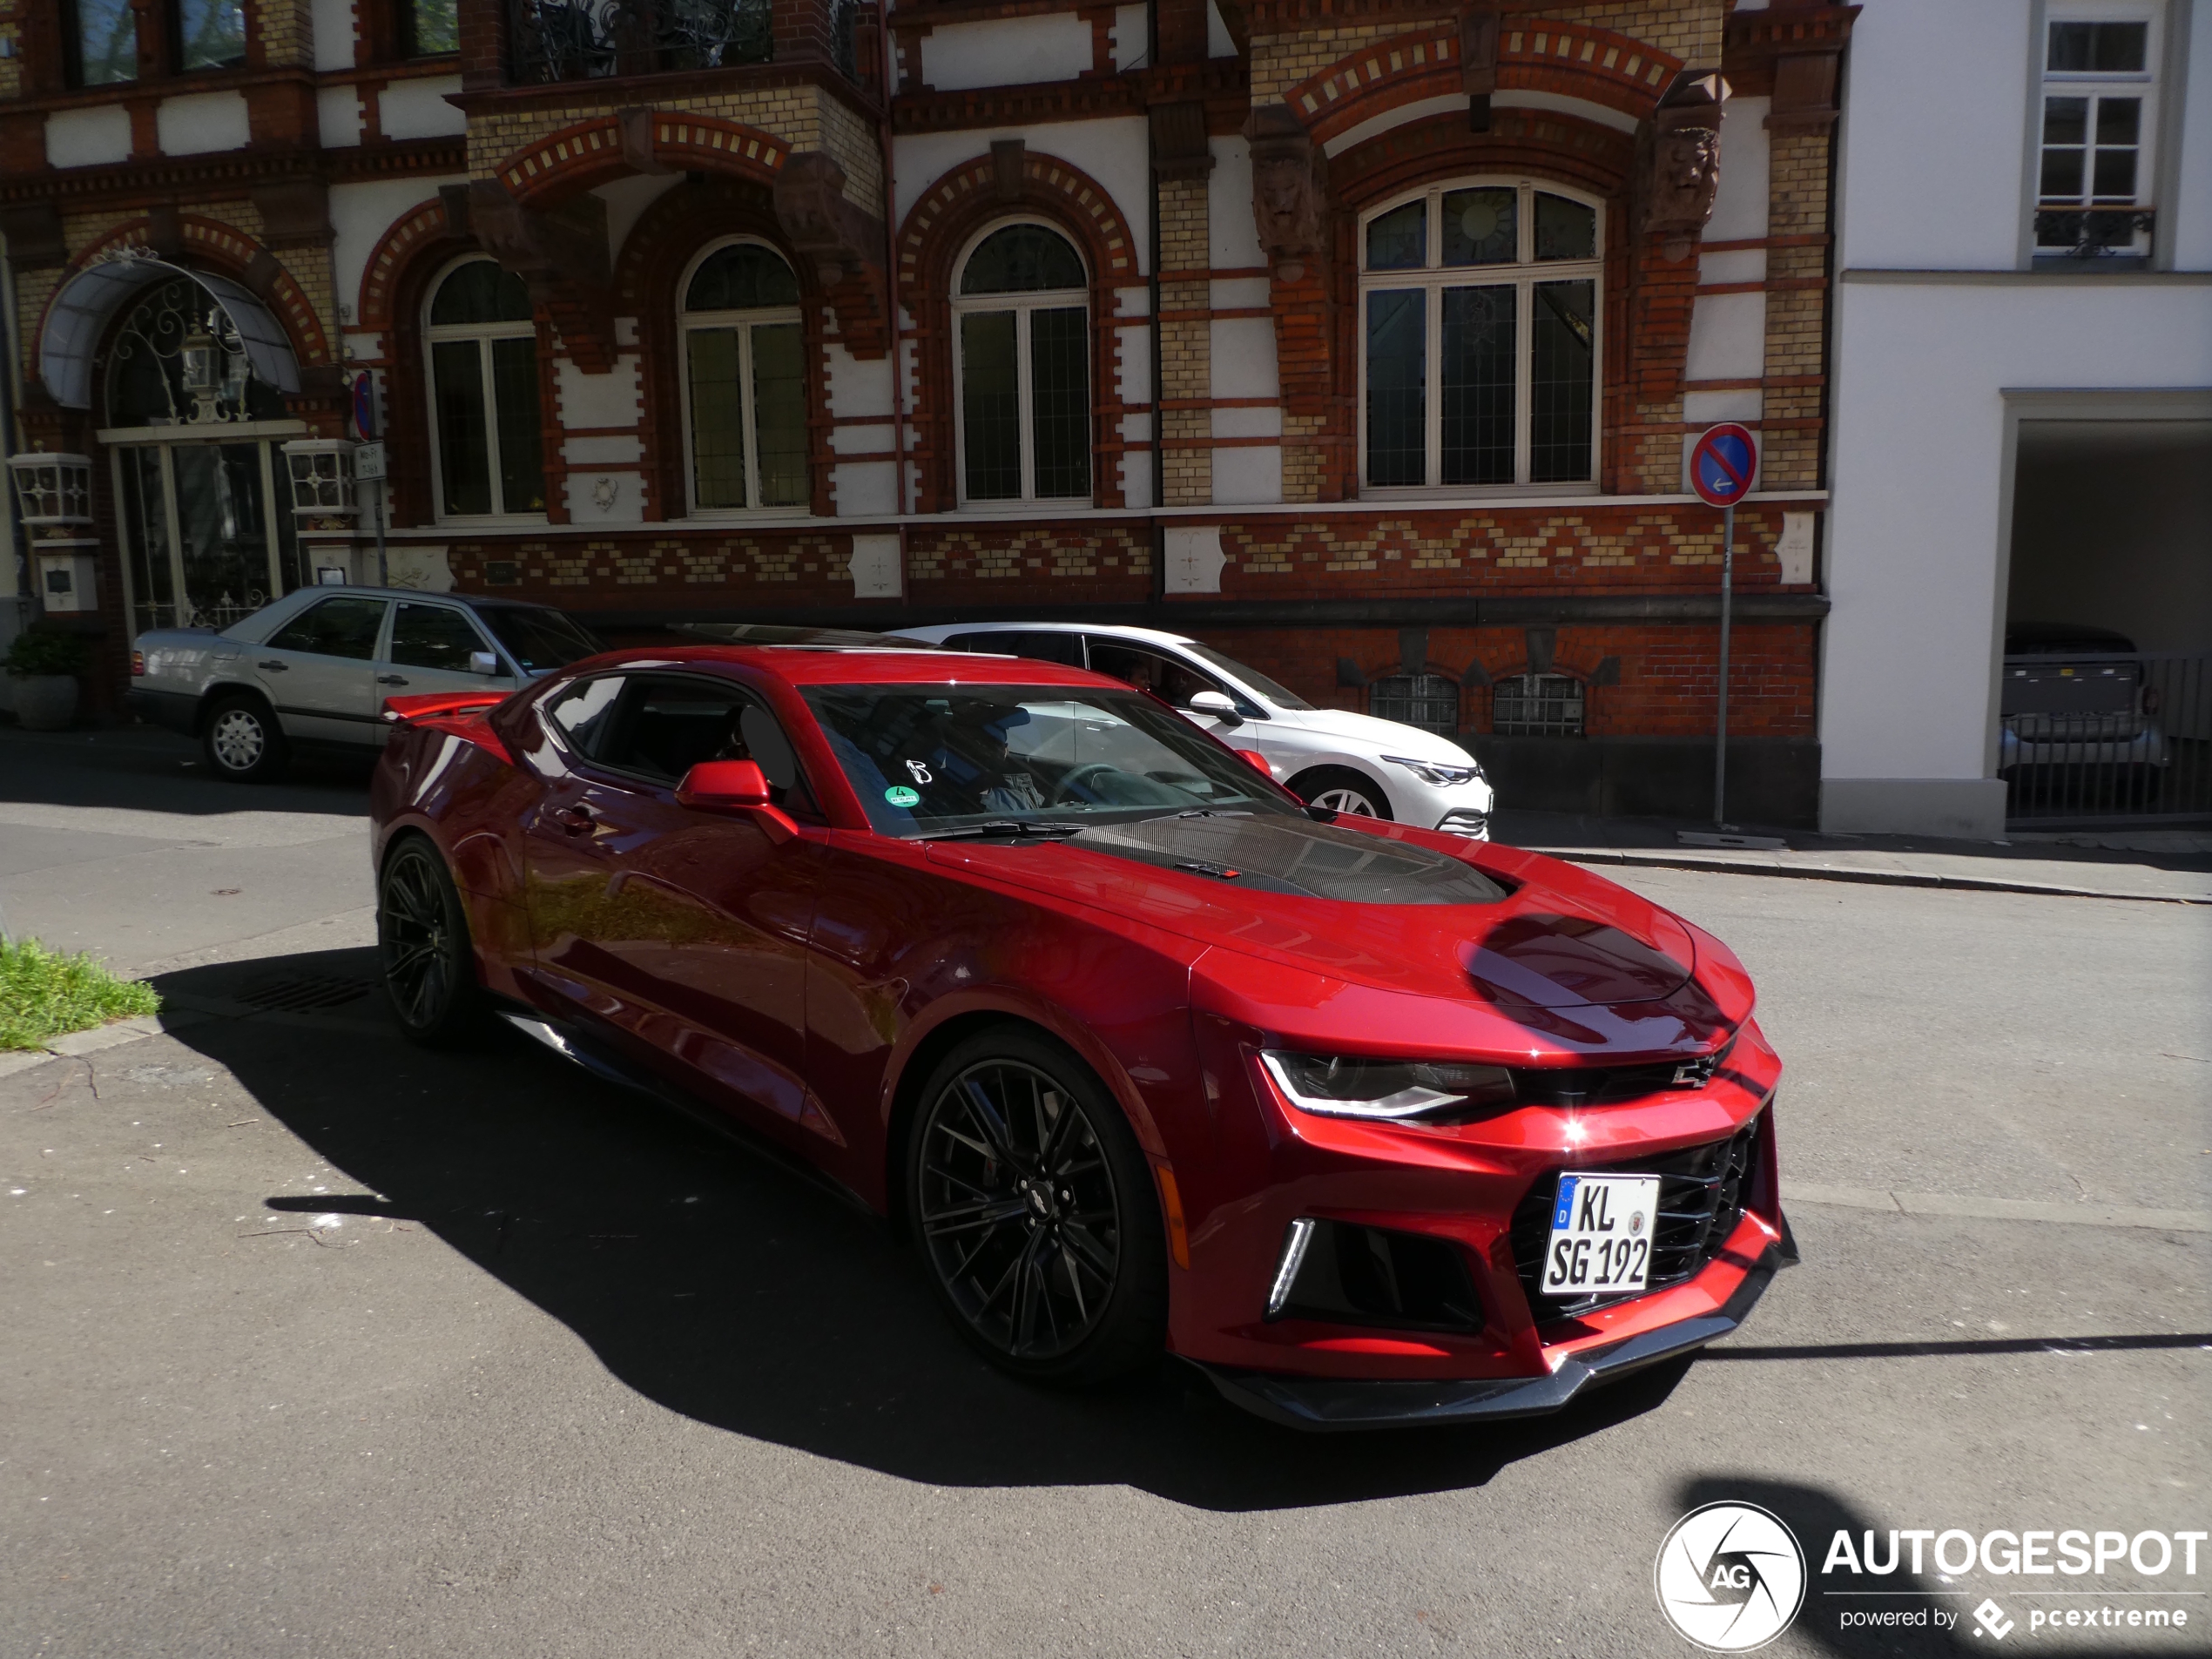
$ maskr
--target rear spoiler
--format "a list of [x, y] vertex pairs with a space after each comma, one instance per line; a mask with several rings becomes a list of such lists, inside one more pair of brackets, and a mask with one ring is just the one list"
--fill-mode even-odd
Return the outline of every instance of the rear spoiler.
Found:
[[511, 764], [511, 757], [484, 717], [512, 693], [504, 691], [485, 690], [395, 697], [385, 699], [380, 718], [401, 730], [428, 730], [447, 733], [482, 747], [504, 763]]

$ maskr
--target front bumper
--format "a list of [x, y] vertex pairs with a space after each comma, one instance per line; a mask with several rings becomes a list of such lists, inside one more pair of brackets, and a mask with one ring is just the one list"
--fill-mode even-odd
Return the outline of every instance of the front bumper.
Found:
[[1557, 1412], [1585, 1391], [1694, 1351], [1737, 1329], [1779, 1270], [1798, 1260], [1785, 1220], [1782, 1244], [1769, 1245], [1720, 1309], [1650, 1330], [1612, 1344], [1578, 1351], [1542, 1376], [1480, 1379], [1389, 1380], [1293, 1376], [1191, 1362], [1228, 1401], [1282, 1426], [1311, 1432], [1345, 1432], [1379, 1428], [1443, 1426], [1541, 1415]]

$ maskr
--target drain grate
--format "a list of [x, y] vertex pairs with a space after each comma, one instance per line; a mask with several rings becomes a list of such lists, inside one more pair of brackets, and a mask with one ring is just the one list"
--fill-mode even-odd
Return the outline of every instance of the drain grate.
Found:
[[283, 974], [262, 978], [249, 984], [238, 993], [238, 1001], [266, 1011], [304, 1012], [340, 1007], [365, 997], [372, 988], [367, 981], [317, 975]]

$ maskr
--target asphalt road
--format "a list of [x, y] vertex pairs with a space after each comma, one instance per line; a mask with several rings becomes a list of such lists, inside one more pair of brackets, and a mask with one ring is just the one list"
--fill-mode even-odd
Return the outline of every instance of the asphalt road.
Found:
[[[359, 779], [341, 772], [269, 791], [209, 783], [158, 733], [44, 740], [0, 733], [0, 895], [10, 925], [154, 973], [173, 1008], [171, 1032], [4, 1069], [0, 1097], [0, 1655], [1452, 1654], [1690, 1655], [1656, 1608], [1652, 1557], [1674, 1520], [1701, 1501], [1744, 1498], [1780, 1512], [1818, 1560], [1837, 1528], [2186, 1530], [2210, 1525], [2212, 914], [2198, 907], [1646, 870], [1625, 879], [1730, 941], [1762, 984], [1762, 1019], [1788, 1062], [1778, 1130], [1804, 1265], [1781, 1277], [1743, 1332], [1698, 1359], [1624, 1383], [1561, 1417], [1475, 1432], [1307, 1440], [1246, 1420], [1172, 1371], [1125, 1394], [1076, 1399], [1025, 1391], [981, 1367], [939, 1322], [904, 1254], [870, 1221], [518, 1041], [433, 1059], [399, 1041], [374, 993]], [[1983, 1653], [1970, 1609], [1993, 1597], [2031, 1653], [2204, 1651], [2212, 1626], [2212, 1550], [2198, 1574], [2026, 1581], [1973, 1574], [1822, 1581], [1773, 1653]], [[2092, 1605], [2188, 1610], [2186, 1631], [2032, 1633], [2030, 1612]], [[1958, 1630], [1840, 1629], [1845, 1610], [1935, 1606], [1962, 1616]], [[1839, 1581], [1920, 1595], [1853, 1599], [1821, 1593]]]

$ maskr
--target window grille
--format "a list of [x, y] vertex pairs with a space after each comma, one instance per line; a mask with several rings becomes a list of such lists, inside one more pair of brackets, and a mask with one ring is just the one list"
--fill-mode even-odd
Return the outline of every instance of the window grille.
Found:
[[1494, 687], [1493, 732], [1498, 736], [1556, 736], [1580, 737], [1585, 734], [1585, 690], [1581, 681], [1565, 675], [1527, 674], [1500, 680]]
[[1460, 698], [1458, 685], [1448, 678], [1432, 674], [1393, 676], [1376, 681], [1370, 691], [1370, 713], [1375, 718], [1395, 721], [1447, 737], [1456, 737], [1460, 728]]

